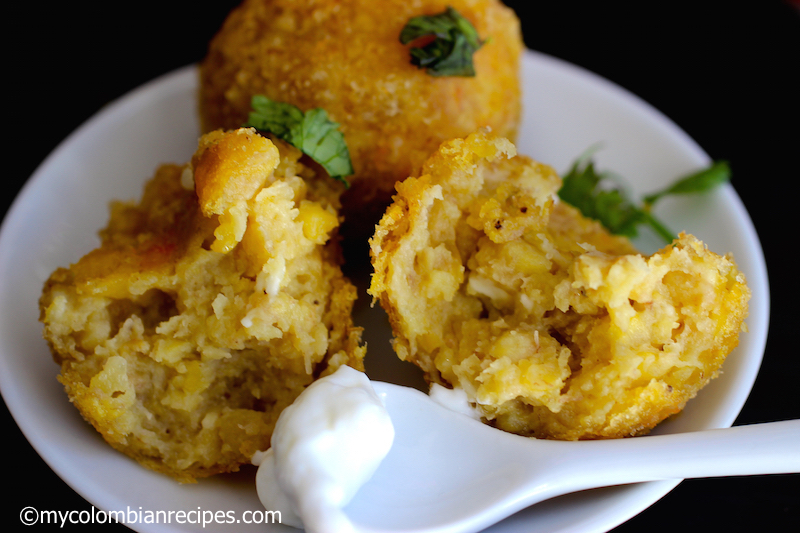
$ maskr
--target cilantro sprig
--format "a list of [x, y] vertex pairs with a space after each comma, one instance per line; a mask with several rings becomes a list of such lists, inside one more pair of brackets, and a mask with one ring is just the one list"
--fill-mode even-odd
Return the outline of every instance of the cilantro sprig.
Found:
[[649, 209], [658, 199], [668, 195], [701, 193], [708, 191], [730, 180], [730, 168], [728, 162], [724, 161], [716, 161], [706, 168], [682, 178], [663, 190], [649, 195], [643, 199], [645, 207]]
[[588, 155], [578, 158], [563, 178], [563, 184], [558, 194], [561, 199], [579, 209], [584, 216], [597, 220], [612, 233], [629, 237], [637, 237], [639, 225], [648, 225], [667, 242], [671, 242], [676, 238], [675, 234], [652, 214], [652, 209], [655, 203], [665, 196], [706, 192], [730, 180], [730, 167], [726, 161], [716, 161], [706, 168], [683, 177], [664, 189], [645, 197], [640, 205], [633, 204], [624, 189], [618, 186], [607, 186], [608, 182], [614, 180], [614, 175], [608, 172], [597, 172], [594, 163]]
[[304, 112], [294, 105], [283, 102], [276, 102], [262, 95], [254, 95], [251, 100], [252, 109], [245, 127], [253, 127], [260, 131], [269, 132], [300, 150], [322, 166], [332, 178], [339, 180], [349, 187], [346, 177], [354, 173], [348, 148], [343, 135], [339, 129], [339, 124], [331, 120], [323, 108], [315, 108]]
[[409, 20], [400, 33], [400, 42], [405, 45], [425, 37], [434, 37], [427, 44], [410, 48], [411, 64], [426, 70], [430, 76], [455, 76], [472, 77], [476, 75], [473, 60], [473, 54], [486, 42], [479, 38], [477, 31], [471, 23], [456, 10], [448, 6], [443, 13], [413, 17]]

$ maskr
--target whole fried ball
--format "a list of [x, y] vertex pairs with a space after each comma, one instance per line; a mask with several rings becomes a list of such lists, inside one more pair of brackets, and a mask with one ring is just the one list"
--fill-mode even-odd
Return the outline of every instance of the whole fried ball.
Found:
[[[342, 197], [346, 216], [357, 212], [362, 219], [369, 208], [378, 215], [389, 201], [396, 182], [408, 176], [445, 140], [465, 135], [484, 126], [502, 136], [514, 139], [520, 118], [519, 58], [523, 48], [519, 22], [514, 12], [497, 0], [247, 0], [231, 13], [212, 42], [200, 68], [200, 118], [204, 131], [240, 127], [247, 119], [253, 95], [262, 94], [275, 101], [289, 102], [304, 111], [320, 107], [340, 124], [350, 150], [355, 172], [349, 179], [353, 187]], [[398, 36], [411, 17], [440, 14], [450, 5], [473, 25], [484, 43], [474, 55], [475, 77], [433, 76], [411, 63], [410, 48], [420, 43], [401, 44]]]
[[613, 438], [640, 435], [679, 410], [718, 373], [725, 358], [737, 344], [751, 293], [731, 256], [716, 255], [693, 236], [684, 234], [651, 257], [638, 254], [626, 238], [615, 236], [556, 197], [562, 181], [552, 168], [518, 155], [512, 142], [480, 132], [444, 144], [424, 165], [421, 174], [397, 185], [398, 194], [377, 228], [371, 244], [374, 271], [369, 292], [386, 308], [394, 333], [393, 347], [400, 358], [422, 367], [429, 382], [462, 389], [484, 421], [509, 432], [535, 437], [567, 440]]

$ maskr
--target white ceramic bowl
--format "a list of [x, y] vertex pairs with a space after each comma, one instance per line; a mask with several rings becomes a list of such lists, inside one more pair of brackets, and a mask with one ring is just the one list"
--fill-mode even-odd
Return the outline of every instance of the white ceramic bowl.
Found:
[[[132, 511], [128, 525], [136, 531], [227, 531], [231, 524], [177, 523], [144, 524], [142, 512], [170, 511], [223, 511], [241, 521], [245, 512], [262, 509], [254, 490], [254, 470], [203, 480], [195, 485], [182, 485], [146, 469], [110, 448], [69, 403], [56, 377], [58, 371], [41, 336], [37, 302], [43, 282], [56, 267], [68, 265], [99, 244], [95, 232], [106, 224], [109, 200], [139, 198], [143, 184], [161, 162], [187, 162], [195, 148], [199, 130], [195, 114], [196, 71], [190, 65], [135, 90], [101, 111], [61, 144], [28, 181], [8, 213], [0, 234], [0, 388], [7, 406], [30, 443], [57, 474], [99, 510]], [[594, 157], [599, 167], [612, 170], [625, 177], [636, 195], [655, 190], [682, 174], [708, 164], [709, 158], [683, 131], [646, 103], [615, 85], [573, 65], [529, 51], [523, 58], [525, 114], [517, 145], [518, 151], [565, 171], [579, 154], [599, 141], [604, 146]], [[673, 230], [693, 232], [719, 254], [732, 251], [752, 290], [748, 331], [726, 362], [721, 376], [700, 392], [681, 415], [656, 428], [659, 433], [730, 426], [746, 400], [760, 365], [768, 327], [768, 286], [763, 253], [749, 217], [732, 187], [727, 186], [702, 197], [665, 200], [657, 212]], [[636, 515], [678, 484], [670, 481], [588, 491], [558, 498], [528, 509], [487, 530], [492, 533], [582, 531], [605, 531]], [[397, 360], [388, 343], [391, 334], [381, 309], [368, 306], [369, 297], [362, 291], [355, 320], [365, 326], [369, 349], [366, 366], [372, 378], [419, 386], [417, 369]], [[284, 526], [238, 523], [236, 531], [292, 531]], [[645, 237], [638, 243], [645, 252], [655, 250], [656, 242]], [[357, 279], [363, 289], [367, 279]]]

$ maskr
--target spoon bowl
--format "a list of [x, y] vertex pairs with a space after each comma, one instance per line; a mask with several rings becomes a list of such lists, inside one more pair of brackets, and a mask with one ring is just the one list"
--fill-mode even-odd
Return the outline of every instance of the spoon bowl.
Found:
[[467, 533], [479, 531], [530, 505], [556, 496], [591, 488], [655, 480], [800, 472], [800, 420], [796, 420], [697, 432], [597, 441], [554, 441], [525, 438], [498, 430], [440, 405], [416, 389], [375, 381], [374, 388], [386, 405], [395, 427], [395, 440], [391, 450], [374, 475], [361, 489], [345, 510], [360, 533]]

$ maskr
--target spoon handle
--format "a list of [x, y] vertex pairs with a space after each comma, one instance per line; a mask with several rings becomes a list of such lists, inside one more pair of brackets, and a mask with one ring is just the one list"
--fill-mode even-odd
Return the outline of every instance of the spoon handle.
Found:
[[592, 465], [592, 471], [571, 490], [655, 480], [788, 473], [800, 473], [800, 420], [791, 420], [688, 433], [650, 436], [612, 441], [580, 442], [576, 444], [584, 447], [587, 455], [596, 460], [583, 463]]

